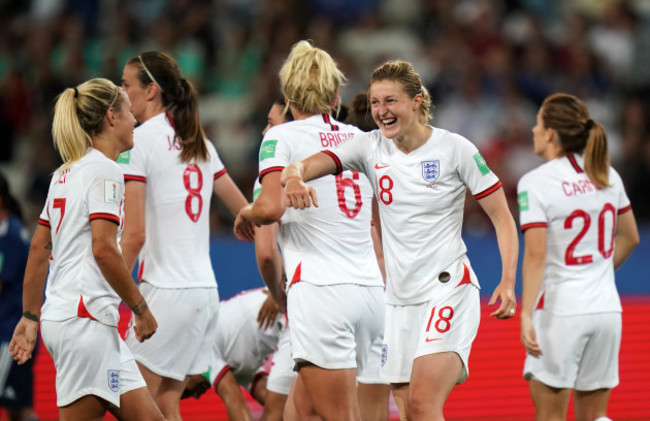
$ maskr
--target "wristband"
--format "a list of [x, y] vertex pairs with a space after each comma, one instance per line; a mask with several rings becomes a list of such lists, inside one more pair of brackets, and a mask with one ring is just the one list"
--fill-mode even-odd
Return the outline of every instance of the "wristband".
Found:
[[23, 317], [27, 319], [36, 322], [40, 322], [39, 317], [32, 313], [28, 311], [24, 311], [22, 315]]

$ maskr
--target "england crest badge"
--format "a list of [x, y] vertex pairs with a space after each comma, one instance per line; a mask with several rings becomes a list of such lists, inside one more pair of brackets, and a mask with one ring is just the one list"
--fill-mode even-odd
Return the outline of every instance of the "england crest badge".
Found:
[[422, 176], [425, 181], [430, 184], [438, 180], [440, 173], [440, 160], [433, 160], [431, 161], [421, 161], [422, 169]]
[[111, 369], [107, 370], [107, 378], [109, 389], [114, 392], [118, 392], [120, 387], [120, 379], [119, 381], [120, 374], [120, 370], [116, 370]]

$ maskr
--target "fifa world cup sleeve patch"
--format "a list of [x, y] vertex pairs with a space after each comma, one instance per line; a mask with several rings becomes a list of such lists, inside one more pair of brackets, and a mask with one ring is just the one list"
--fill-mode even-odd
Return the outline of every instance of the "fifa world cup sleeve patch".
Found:
[[116, 162], [119, 163], [123, 163], [125, 164], [130, 162], [130, 150], [122, 152], [118, 157], [118, 158]]
[[528, 195], [526, 190], [522, 192], [518, 193], [518, 200], [519, 210], [521, 211], [525, 211], [529, 209]]
[[485, 160], [479, 152], [477, 152], [473, 157], [480, 171], [483, 176], [491, 172]]
[[261, 161], [265, 159], [274, 157], [276, 152], [277, 140], [268, 140], [264, 142], [263, 142], [260, 149], [260, 155], [259, 160]]
[[105, 180], [104, 185], [104, 201], [107, 203], [116, 203], [121, 194], [121, 185], [119, 182], [110, 180]]
[[252, 201], [254, 202], [257, 198], [259, 195], [261, 191], [261, 188], [256, 188], [253, 192]]

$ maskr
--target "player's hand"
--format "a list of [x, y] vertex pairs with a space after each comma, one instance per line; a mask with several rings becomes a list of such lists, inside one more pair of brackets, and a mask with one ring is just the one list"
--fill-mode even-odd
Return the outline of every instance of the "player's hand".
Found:
[[542, 355], [542, 352], [536, 339], [536, 333], [533, 325], [532, 320], [530, 315], [522, 315], [521, 320], [521, 341], [525, 348], [527, 353], [536, 358]]
[[251, 211], [252, 204], [248, 204], [241, 209], [236, 218], [234, 223], [233, 232], [236, 238], [240, 241], [254, 242], [255, 224], [246, 218], [246, 214]]
[[189, 375], [186, 387], [181, 395], [181, 399], [191, 398], [198, 399], [210, 388], [210, 382], [201, 375]]
[[9, 350], [14, 360], [20, 365], [22, 365], [32, 357], [32, 353], [36, 344], [39, 323], [28, 319], [22, 316], [15, 329], [9, 345]]
[[313, 201], [314, 206], [318, 207], [317, 195], [315, 189], [298, 178], [291, 178], [286, 181], [284, 190], [285, 204], [288, 207], [292, 207], [296, 209], [302, 209], [310, 207]]
[[495, 289], [488, 303], [488, 306], [492, 306], [498, 301], [500, 301], [500, 305], [497, 310], [491, 313], [490, 316], [499, 319], [508, 319], [514, 316], [516, 312], [517, 303], [514, 288], [506, 285], [502, 281]]
[[264, 289], [263, 292], [267, 295], [266, 299], [263, 303], [258, 313], [257, 320], [259, 329], [265, 330], [273, 326], [279, 312], [278, 306], [274, 300], [271, 296], [268, 290]]
[[134, 323], [134, 330], [136, 335], [136, 339], [140, 342], [143, 342], [151, 337], [156, 331], [158, 326], [156, 321], [153, 315], [148, 307], [147, 307], [143, 314], [139, 315], [133, 313]]

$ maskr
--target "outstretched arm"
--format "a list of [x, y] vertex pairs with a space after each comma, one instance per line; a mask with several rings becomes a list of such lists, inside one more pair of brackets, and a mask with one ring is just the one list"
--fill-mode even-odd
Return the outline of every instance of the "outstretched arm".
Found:
[[488, 305], [494, 305], [499, 299], [501, 303], [500, 307], [490, 315], [500, 319], [506, 319], [514, 316], [516, 308], [516, 300], [514, 289], [516, 278], [516, 272], [518, 256], [518, 239], [516, 225], [508, 207], [503, 188], [499, 188], [497, 191], [479, 200], [479, 203], [489, 217], [495, 229], [501, 258], [502, 268], [502, 273], [501, 280], [492, 295]]
[[299, 162], [292, 163], [282, 171], [281, 183], [285, 188], [285, 200], [287, 205], [299, 209], [310, 207], [312, 202], [317, 207], [318, 205], [316, 193], [312, 187], [304, 183], [306, 182], [330, 174], [334, 174], [337, 170], [336, 162], [331, 156], [323, 152], [319, 152]]

